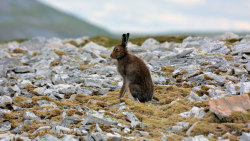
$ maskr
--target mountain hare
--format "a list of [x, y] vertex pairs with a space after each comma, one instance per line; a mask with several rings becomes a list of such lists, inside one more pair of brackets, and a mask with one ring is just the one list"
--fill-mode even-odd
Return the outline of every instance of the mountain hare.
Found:
[[141, 102], [144, 102], [152, 100], [154, 88], [149, 70], [144, 62], [139, 58], [134, 55], [130, 54], [126, 46], [129, 38], [129, 33], [122, 35], [122, 42], [120, 45], [116, 45], [113, 50], [113, 51], [110, 56], [111, 58], [116, 59], [118, 63], [117, 67], [118, 71], [122, 77], [123, 79], [123, 84], [120, 93], [120, 98], [123, 97], [128, 88], [133, 97]]

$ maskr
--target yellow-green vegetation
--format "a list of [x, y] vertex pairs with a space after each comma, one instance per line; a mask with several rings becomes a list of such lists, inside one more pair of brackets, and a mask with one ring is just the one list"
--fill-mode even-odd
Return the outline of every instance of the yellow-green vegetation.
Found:
[[32, 55], [33, 58], [35, 56], [39, 53], [36, 51], [34, 51]]
[[108, 47], [112, 47], [113, 46], [121, 43], [120, 39], [114, 39], [106, 37], [100, 36], [94, 36], [96, 37], [89, 38], [83, 41], [79, 46], [83, 46], [90, 42], [93, 42], [102, 46]]
[[80, 70], [82, 71], [91, 67], [97, 64], [98, 63], [88, 64], [84, 63], [80, 63], [79, 66], [80, 66], [79, 69]]
[[27, 90], [28, 92], [33, 94], [37, 95], [39, 94], [35, 91], [33, 90], [38, 87], [36, 85], [28, 84], [29, 85], [25, 85], [23, 88]]
[[20, 48], [15, 48], [17, 49], [13, 49], [13, 53], [15, 53], [26, 54], [26, 50], [25, 52], [24, 50]]
[[204, 73], [204, 78], [207, 80], [213, 80], [215, 79], [211, 77], [205, 74]]
[[62, 57], [64, 55], [69, 55], [67, 53], [60, 50], [55, 49], [54, 52], [60, 57]]
[[200, 54], [196, 56], [209, 57], [214, 56], [224, 58], [228, 61], [234, 61], [234, 59], [232, 55], [230, 54], [226, 55], [220, 54], [210, 54], [204, 53], [206, 54]]
[[50, 67], [54, 67], [59, 65], [60, 63], [61, 65], [61, 61], [59, 60], [55, 60], [50, 63]]
[[130, 41], [135, 44], [140, 45], [147, 39], [150, 38], [152, 38], [160, 42], [160, 43], [167, 42], [165, 41], [171, 42], [182, 43], [182, 41], [188, 36], [147, 36], [145, 37], [139, 37], [131, 38]]
[[27, 100], [31, 100], [31, 98], [27, 98], [22, 96], [16, 96], [14, 99], [13, 103], [18, 106], [21, 107], [25, 108], [29, 108], [33, 106], [33, 104], [28, 102], [27, 101]]
[[227, 42], [225, 43], [234, 44], [236, 42], [240, 41], [244, 38], [240, 38], [236, 39], [231, 39], [227, 40], [229, 39], [225, 40]]
[[[190, 122], [189, 127], [185, 127], [183, 131], [171, 130], [170, 132], [176, 134], [174, 135], [166, 137], [170, 140], [180, 140], [188, 135], [184, 134], [193, 123], [198, 122], [191, 132], [191, 136], [200, 135], [202, 134], [206, 136], [211, 132], [215, 135], [209, 140], [215, 140], [218, 136], [222, 136], [227, 132], [235, 131], [235, 134], [226, 135], [222, 138], [227, 138], [234, 139], [239, 137], [241, 132], [249, 132], [247, 125], [250, 121], [250, 112], [246, 113], [238, 112], [233, 112], [231, 116], [222, 120], [218, 119], [214, 113], [209, 112], [208, 100], [200, 102], [193, 102], [188, 100], [188, 96], [192, 89], [181, 85], [175, 86], [159, 85], [155, 85], [155, 92], [154, 94], [160, 101], [150, 101], [145, 103], [141, 103], [130, 99], [127, 93], [124, 98], [118, 99], [119, 93], [119, 89], [102, 96], [77, 94], [73, 99], [68, 99], [60, 101], [59, 100], [55, 100], [47, 96], [35, 96], [31, 98], [27, 98], [20, 96], [15, 97], [13, 104], [22, 107], [32, 107], [32, 109], [28, 109], [24, 111], [4, 113], [4, 117], [12, 123], [12, 127], [18, 126], [23, 120], [23, 113], [30, 110], [42, 119], [50, 119], [50, 121], [55, 121], [59, 122], [62, 121], [62, 114], [65, 108], [66, 116], [72, 116], [85, 117], [87, 113], [78, 111], [75, 107], [78, 106], [82, 107], [86, 106], [94, 110], [105, 110], [105, 116], [109, 117], [125, 125], [130, 125], [130, 122], [126, 120], [126, 118], [123, 112], [133, 112], [139, 120], [147, 125], [146, 127], [134, 127], [136, 129], [148, 132], [150, 134], [142, 136], [154, 140], [160, 140], [162, 136], [161, 132], [166, 134], [170, 134], [165, 129], [171, 126], [175, 126], [177, 122]], [[30, 121], [30, 124], [25, 124], [21, 132], [28, 132], [28, 137], [33, 138], [36, 136], [41, 136], [47, 133], [54, 135], [50, 130], [44, 129], [34, 134], [30, 134], [39, 128], [39, 127], [49, 125], [49, 122], [38, 122], [34, 121]], [[201, 119], [180, 116], [179, 114], [190, 110], [193, 106], [202, 107], [207, 114]], [[38, 100], [47, 100], [55, 103], [56, 107], [48, 106], [39, 107], [37, 103]], [[119, 107], [108, 109], [111, 106], [122, 102], [125, 102], [128, 108], [123, 109], [121, 112], [118, 112]], [[100, 128], [104, 131], [112, 133], [111, 126], [99, 124]], [[79, 123], [68, 126], [68, 128], [79, 128], [83, 123]], [[27, 100], [32, 100], [31, 105], [25, 106], [22, 103]], [[95, 131], [96, 124], [92, 123], [89, 133]], [[203, 84], [200, 88], [205, 91], [211, 88]], [[124, 136], [134, 136], [130, 134], [132, 133], [117, 132]], [[33, 89], [34, 86], [27, 85], [25, 89]], [[59, 137], [61, 134], [55, 136]]]
[[70, 41], [66, 41], [62, 43], [66, 44], [70, 44], [76, 47], [78, 47], [79, 46], [76, 41], [72, 40], [68, 40]]
[[27, 41], [29, 39], [16, 39], [12, 40], [6, 41], [1, 41], [0, 44], [4, 44], [12, 42], [16, 42], [21, 43]]
[[[153, 38], [161, 43], [166, 42], [164, 41], [173, 42], [181, 43], [187, 36], [146, 36], [144, 37], [140, 37], [130, 38], [130, 40], [129, 41], [140, 46], [141, 46], [144, 41], [149, 38]], [[83, 46], [91, 41], [103, 46], [107, 47], [111, 47], [113, 46], [121, 43], [120, 39], [107, 38], [107, 37], [100, 36], [96, 36], [85, 40], [79, 45], [76, 46]]]
[[203, 62], [202, 64], [203, 66], [210, 65], [211, 65], [211, 62]]
[[161, 71], [165, 72], [166, 75], [171, 75], [172, 73], [175, 69], [173, 66], [165, 66], [161, 68]]

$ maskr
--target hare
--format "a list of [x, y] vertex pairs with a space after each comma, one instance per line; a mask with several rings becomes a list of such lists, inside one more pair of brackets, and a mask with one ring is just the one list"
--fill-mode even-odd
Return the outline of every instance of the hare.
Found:
[[130, 92], [133, 97], [141, 102], [144, 102], [152, 100], [153, 96], [154, 88], [149, 70], [144, 62], [139, 58], [134, 55], [130, 54], [127, 48], [127, 44], [129, 37], [129, 33], [122, 35], [122, 42], [120, 45], [116, 45], [113, 50], [110, 56], [111, 58], [116, 59], [117, 59], [117, 69], [123, 79], [123, 84], [120, 93], [120, 98], [124, 96], [124, 95], [128, 88]]

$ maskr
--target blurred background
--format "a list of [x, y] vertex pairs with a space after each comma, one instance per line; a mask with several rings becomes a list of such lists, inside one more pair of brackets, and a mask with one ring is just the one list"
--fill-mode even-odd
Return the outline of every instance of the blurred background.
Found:
[[36, 36], [68, 38], [75, 38], [84, 36], [88, 36], [92, 37], [98, 35], [114, 38], [120, 37], [121, 33], [128, 32], [135, 36], [162, 35], [211, 35], [220, 34], [226, 32], [233, 32], [237, 34], [244, 35], [250, 32], [250, 0], [173, 0], [118, 0], [44, 0], [0, 0], [0, 41], [30, 38]]

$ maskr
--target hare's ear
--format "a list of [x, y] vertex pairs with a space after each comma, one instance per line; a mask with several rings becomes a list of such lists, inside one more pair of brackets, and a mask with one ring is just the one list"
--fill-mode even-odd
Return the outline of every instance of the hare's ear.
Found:
[[126, 44], [127, 39], [126, 38], [126, 34], [123, 34], [122, 37], [122, 44], [120, 44], [124, 47], [126, 47], [126, 46], [127, 42]]
[[130, 33], [127, 33], [126, 36], [126, 45], [128, 42]]

